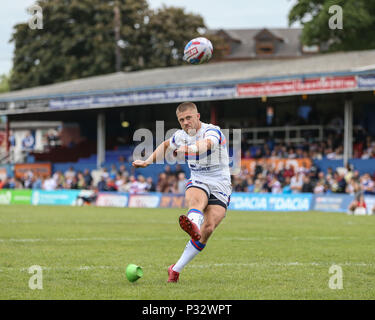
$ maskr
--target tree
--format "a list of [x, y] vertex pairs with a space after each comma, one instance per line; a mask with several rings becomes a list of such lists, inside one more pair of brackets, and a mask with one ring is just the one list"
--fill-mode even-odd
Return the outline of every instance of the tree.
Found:
[[[296, 22], [300, 22], [303, 26], [302, 39], [302, 43], [309, 45], [318, 45], [331, 51], [344, 50], [342, 51], [354, 50], [375, 49], [375, 38], [373, 35], [375, 28], [375, 2], [366, 0], [298, 0], [289, 13], [289, 24], [291, 25]], [[334, 15], [338, 13], [334, 9], [330, 14], [329, 9], [334, 5], [341, 6], [343, 15], [343, 29], [334, 29], [329, 27], [329, 23], [330, 19], [335, 19]]]
[[[115, 72], [115, 48], [116, 44], [114, 38], [114, 1], [90, 0], [39, 0], [38, 4], [43, 8], [43, 30], [31, 30], [27, 23], [16, 25], [11, 41], [15, 42], [15, 50], [13, 60], [13, 74], [10, 81], [11, 89], [18, 89], [85, 77]], [[139, 52], [137, 44], [140, 29], [148, 12], [147, 2], [143, 0], [121, 0], [119, 4], [122, 17], [121, 35], [126, 39], [126, 46], [123, 51], [123, 65], [136, 65]]]
[[[165, 7], [154, 11], [149, 8], [146, 0], [117, 0], [113, 1], [93, 0], [38, 0], [38, 4], [43, 8], [43, 30], [31, 30], [27, 23], [16, 25], [11, 41], [15, 43], [15, 48], [13, 60], [13, 73], [10, 80], [10, 86], [13, 90], [103, 74], [116, 72], [116, 56], [120, 56], [122, 64], [121, 70], [128, 71], [150, 68], [178, 65], [183, 63], [181, 58], [184, 45], [193, 37], [199, 35], [198, 30], [204, 27], [203, 19], [198, 15], [186, 14], [183, 9]], [[119, 32], [115, 33], [115, 26], [119, 27]], [[116, 4], [119, 8], [119, 12], [115, 13]]]
[[0, 76], [0, 93], [6, 92], [9, 91], [10, 87], [9, 89], [9, 76], [5, 74], [1, 75]]
[[147, 40], [144, 44], [147, 51], [147, 54], [145, 58], [145, 65], [150, 68], [157, 67], [163, 67], [181, 65], [183, 62], [182, 58], [185, 45], [192, 39], [199, 36], [205, 27], [203, 19], [200, 15], [185, 13], [184, 8], [170, 7], [163, 6], [163, 7], [151, 13], [146, 30]]

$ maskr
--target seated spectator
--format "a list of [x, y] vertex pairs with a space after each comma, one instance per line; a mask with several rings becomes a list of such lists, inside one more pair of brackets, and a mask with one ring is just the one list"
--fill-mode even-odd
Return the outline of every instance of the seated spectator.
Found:
[[97, 185], [97, 189], [99, 192], [102, 191], [107, 191], [107, 187], [106, 178], [103, 174], [100, 179], [100, 180]]
[[305, 158], [305, 156], [304, 152], [302, 148], [298, 148], [297, 147], [296, 152], [295, 158], [300, 159]]
[[362, 215], [367, 213], [367, 207], [364, 199], [364, 195], [362, 194], [360, 194], [349, 206], [348, 214], [357, 214]]
[[92, 183], [93, 179], [89, 170], [87, 169], [85, 169], [83, 173], [83, 177], [85, 181], [85, 185], [88, 187], [91, 187], [92, 185]]
[[262, 193], [263, 191], [263, 185], [261, 180], [260, 179], [256, 179], [255, 181], [254, 188], [253, 192], [256, 193]]
[[86, 181], [84, 176], [83, 173], [79, 172], [77, 175], [77, 189], [86, 189], [89, 187], [86, 185]]
[[72, 179], [72, 180], [70, 184], [70, 189], [74, 189], [74, 190], [78, 189], [78, 180], [77, 176], [74, 176]]
[[106, 190], [112, 192], [117, 191], [117, 187], [114, 180], [110, 177], [108, 177], [106, 183]]
[[253, 193], [254, 191], [255, 186], [252, 178], [250, 177], [248, 177], [246, 181], [247, 183], [247, 187], [246, 192]]
[[118, 162], [120, 165], [120, 166], [124, 164], [125, 162], [125, 157], [121, 155], [118, 157]]
[[337, 192], [340, 193], [345, 193], [346, 186], [347, 184], [345, 178], [345, 174], [343, 173], [339, 174], [337, 174], [337, 180], [338, 188]]
[[259, 148], [257, 148], [254, 156], [255, 159], [259, 159], [263, 157], [262, 150]]
[[348, 194], [353, 195], [357, 193], [360, 189], [360, 185], [352, 178], [347, 185], [346, 188], [345, 192]]
[[178, 177], [180, 173], [184, 173], [185, 176], [185, 172], [182, 168], [180, 164], [176, 164], [175, 169], [175, 174], [177, 178], [178, 178]]
[[313, 193], [316, 194], [324, 194], [325, 192], [325, 186], [322, 182], [321, 180], [318, 180], [314, 188]]
[[164, 169], [164, 173], [168, 176], [167, 177], [175, 175], [175, 174], [174, 170], [173, 172], [170, 166], [168, 165], [166, 165]]
[[241, 177], [237, 176], [235, 178], [234, 176], [233, 190], [236, 192], [245, 192], [247, 185], [246, 180], [241, 179]]
[[119, 170], [119, 174], [123, 177], [127, 178], [129, 177], [129, 173], [126, 169], [126, 166], [124, 165], [120, 165]]
[[122, 185], [124, 184], [126, 180], [125, 181], [125, 177], [123, 177], [118, 173], [115, 178], [115, 183], [117, 191], [118, 190], [120, 190]]
[[58, 171], [53, 174], [53, 178], [55, 181], [58, 189], [59, 188], [63, 188], [63, 187], [65, 183], [65, 178], [61, 171]]
[[144, 193], [146, 192], [148, 187], [148, 183], [147, 183], [145, 178], [143, 177], [145, 176], [139, 175], [137, 181], [138, 179], [137, 193]]
[[272, 193], [275, 194], [280, 193], [282, 192], [282, 188], [281, 184], [277, 179], [275, 175], [270, 182], [269, 185], [268, 185], [271, 190]]
[[360, 182], [360, 174], [358, 170], [354, 170], [354, 172], [352, 178], [354, 180], [358, 183]]
[[[15, 189], [16, 181], [15, 183], [15, 178], [13, 177], [11, 178], [6, 178], [4, 179], [2, 188], [5, 189]], [[1, 181], [0, 183], [0, 190], [1, 188]]]
[[335, 160], [336, 154], [331, 148], [327, 148], [325, 151], [326, 158], [330, 160]]
[[283, 172], [283, 175], [284, 179], [288, 177], [290, 178], [294, 176], [294, 170], [293, 166], [289, 165], [291, 164], [286, 164], [285, 169]]
[[146, 181], [148, 186], [147, 187], [146, 191], [149, 192], [155, 192], [156, 190], [156, 186], [154, 182], [153, 181], [152, 177], [148, 177]]
[[181, 194], [183, 194], [185, 191], [186, 184], [188, 180], [186, 179], [185, 174], [184, 172], [180, 172], [178, 176], [177, 188], [177, 192]]
[[293, 194], [294, 193], [299, 193], [302, 191], [303, 181], [303, 177], [301, 173], [299, 172], [297, 172], [296, 175], [291, 178], [291, 181], [290, 186]]
[[292, 190], [290, 185], [291, 179], [289, 176], [286, 176], [284, 182], [282, 189], [282, 193], [284, 194], [288, 194], [292, 193]]
[[56, 180], [52, 177], [45, 179], [42, 185], [42, 189], [47, 191], [51, 191], [56, 190], [57, 186]]
[[303, 161], [301, 165], [297, 170], [299, 172], [303, 175], [308, 175], [310, 171], [311, 170], [307, 168], [306, 162]]
[[361, 177], [360, 182], [365, 194], [374, 194], [375, 192], [375, 184], [371, 177], [368, 173], [366, 173]]
[[115, 180], [118, 173], [118, 171], [115, 164], [112, 164], [111, 167], [111, 169], [109, 173], [109, 177], [114, 180], [114, 178]]
[[34, 176], [33, 172], [29, 170], [30, 171], [25, 172], [24, 176], [23, 177], [23, 184], [24, 188], [29, 189], [32, 187], [33, 178]]
[[65, 173], [65, 178], [66, 180], [70, 180], [71, 182], [72, 178], [76, 175], [76, 172], [75, 172], [73, 167], [71, 166]]
[[35, 139], [31, 132], [29, 131], [28, 131], [22, 141], [22, 148], [23, 150], [28, 152], [33, 150], [35, 146]]
[[130, 182], [128, 178], [129, 177], [122, 177], [123, 181], [123, 183], [118, 187], [118, 191], [123, 192], [129, 192], [131, 183]]
[[109, 174], [107, 168], [104, 167], [98, 170], [97, 171], [98, 174], [100, 174], [100, 177], [105, 177], [103, 178], [107, 179], [109, 178]]
[[296, 154], [293, 148], [290, 148], [288, 151], [288, 158], [291, 159], [295, 159], [297, 155]]
[[301, 191], [303, 193], [313, 193], [314, 189], [309, 176], [304, 176], [303, 179], [303, 183]]
[[166, 189], [167, 191], [168, 185], [167, 176], [164, 172], [159, 174], [159, 177], [156, 188], [156, 191], [164, 193]]
[[135, 175], [134, 177], [133, 175], [129, 177], [129, 193], [133, 194], [138, 193], [138, 182], [135, 177]]
[[252, 159], [250, 150], [247, 150], [244, 152], [243, 159], [251, 159], [251, 157]]
[[33, 180], [32, 187], [31, 185], [32, 189], [42, 189], [42, 185], [43, 183], [42, 179], [40, 175], [36, 175]]

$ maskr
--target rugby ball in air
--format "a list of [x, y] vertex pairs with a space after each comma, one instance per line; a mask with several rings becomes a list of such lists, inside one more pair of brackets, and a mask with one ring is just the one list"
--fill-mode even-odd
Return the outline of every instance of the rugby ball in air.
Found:
[[207, 62], [211, 59], [213, 52], [213, 47], [211, 41], [203, 37], [198, 37], [188, 42], [184, 49], [184, 53], [183, 60], [189, 63], [194, 65], [201, 64]]

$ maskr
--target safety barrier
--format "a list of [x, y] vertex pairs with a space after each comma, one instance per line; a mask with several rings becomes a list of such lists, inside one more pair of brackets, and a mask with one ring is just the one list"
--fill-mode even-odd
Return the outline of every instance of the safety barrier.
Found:
[[[20, 204], [43, 205], [56, 205], [77, 206], [85, 204], [95, 205], [101, 207], [120, 207], [143, 208], [186, 208], [186, 206], [184, 194], [165, 194], [156, 192], [152, 193], [137, 194], [133, 194], [118, 192], [102, 192], [96, 193], [91, 190], [57, 190], [53, 191], [21, 189], [23, 190], [3, 189], [0, 192], [0, 205]], [[340, 194], [327, 194], [315, 195], [310, 193], [290, 194], [249, 193], [233, 192], [228, 210], [257, 211], [298, 211], [302, 212], [311, 210], [331, 212], [347, 212], [350, 204], [354, 199], [354, 195]], [[367, 213], [371, 214], [375, 208], [375, 196], [365, 195], [365, 200], [367, 207]]]

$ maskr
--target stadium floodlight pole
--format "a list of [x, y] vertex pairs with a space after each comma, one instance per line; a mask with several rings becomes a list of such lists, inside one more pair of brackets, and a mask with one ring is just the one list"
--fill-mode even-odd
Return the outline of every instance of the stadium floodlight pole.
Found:
[[122, 62], [121, 49], [119, 45], [119, 43], [121, 39], [121, 12], [118, 0], [116, 0], [114, 4], [114, 22], [115, 42], [115, 47], [116, 67], [116, 72], [120, 72], [122, 68]]

